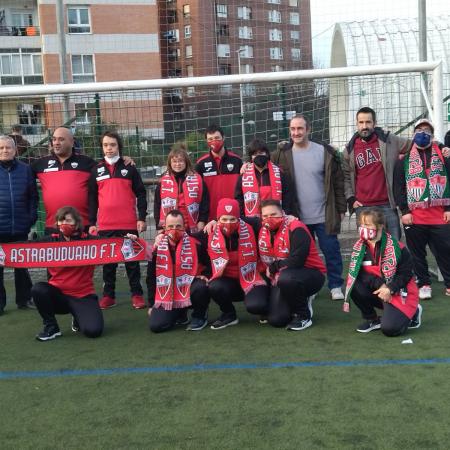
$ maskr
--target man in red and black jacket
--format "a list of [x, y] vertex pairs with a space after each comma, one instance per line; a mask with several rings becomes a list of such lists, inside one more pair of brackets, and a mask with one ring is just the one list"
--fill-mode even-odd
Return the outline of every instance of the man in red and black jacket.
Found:
[[199, 158], [196, 165], [195, 169], [203, 178], [207, 186], [210, 198], [209, 211], [209, 220], [214, 219], [219, 200], [223, 198], [234, 198], [234, 190], [239, 177], [242, 164], [242, 159], [236, 154], [230, 151], [226, 150], [224, 143], [224, 133], [222, 129], [215, 125], [210, 125], [205, 131], [205, 137], [210, 150], [209, 153]]
[[[129, 233], [136, 235], [146, 230], [147, 201], [145, 188], [138, 170], [133, 166], [126, 166], [121, 156], [123, 147], [121, 137], [115, 132], [107, 131], [102, 136], [100, 140], [105, 157], [92, 170], [89, 182], [89, 213], [90, 233], [106, 237], [114, 237], [123, 236]], [[126, 262], [125, 266], [129, 280], [133, 307], [140, 310], [146, 306], [140, 281], [140, 269], [139, 262]], [[103, 266], [103, 274], [104, 288], [103, 297], [100, 301], [100, 308], [106, 309], [115, 305], [115, 285], [117, 264], [108, 264]], [[136, 218], [136, 206], [139, 214]]]
[[44, 206], [46, 212], [45, 233], [50, 234], [57, 231], [54, 227], [55, 221], [55, 215], [58, 209], [64, 206], [73, 206], [80, 212], [83, 222], [83, 228], [87, 228], [89, 222], [88, 215], [88, 183], [91, 171], [96, 164], [94, 160], [87, 156], [73, 153], [73, 136], [68, 129], [61, 127], [54, 131], [52, 139], [52, 151], [50, 155], [42, 157], [33, 163], [31, 167], [35, 175], [39, 179], [41, 186]]

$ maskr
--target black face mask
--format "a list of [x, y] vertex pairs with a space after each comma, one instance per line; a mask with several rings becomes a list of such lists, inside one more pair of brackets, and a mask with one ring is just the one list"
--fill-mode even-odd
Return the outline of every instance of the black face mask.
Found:
[[269, 159], [267, 155], [263, 154], [265, 155], [258, 155], [253, 159], [253, 163], [260, 168], [263, 168], [267, 163]]

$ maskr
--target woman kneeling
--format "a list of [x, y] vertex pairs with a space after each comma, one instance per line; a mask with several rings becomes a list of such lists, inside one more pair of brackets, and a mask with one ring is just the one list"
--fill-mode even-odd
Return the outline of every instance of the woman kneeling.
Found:
[[[421, 323], [422, 308], [419, 304], [418, 289], [413, 276], [411, 257], [406, 247], [385, 231], [384, 216], [378, 209], [371, 209], [361, 213], [359, 220], [359, 232], [360, 238], [356, 243], [353, 248], [349, 269], [344, 310], [348, 310], [348, 296], [350, 295], [356, 305], [361, 311], [364, 321], [357, 329], [358, 332], [365, 333], [379, 329], [387, 336], [398, 336], [406, 332], [408, 328], [418, 328]], [[383, 316], [379, 317], [375, 308], [383, 309]]]

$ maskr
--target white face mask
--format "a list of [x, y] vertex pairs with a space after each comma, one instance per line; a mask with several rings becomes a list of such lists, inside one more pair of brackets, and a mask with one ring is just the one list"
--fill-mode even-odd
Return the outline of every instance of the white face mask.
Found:
[[120, 158], [120, 155], [117, 155], [111, 158], [106, 156], [104, 157], [106, 162], [111, 165], [116, 163]]

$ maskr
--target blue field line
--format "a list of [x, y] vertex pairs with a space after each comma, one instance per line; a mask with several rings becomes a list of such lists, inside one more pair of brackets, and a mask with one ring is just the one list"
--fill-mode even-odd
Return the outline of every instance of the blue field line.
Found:
[[31, 378], [50, 378], [67, 377], [90, 376], [103, 376], [125, 374], [138, 374], [147, 373], [151, 374], [168, 373], [207, 372], [213, 371], [230, 370], [280, 369], [281, 368], [303, 368], [326, 367], [359, 367], [382, 366], [411, 365], [423, 365], [446, 364], [450, 364], [450, 358], [434, 358], [432, 359], [379, 360], [324, 361], [298, 362], [278, 362], [244, 363], [204, 364], [173, 366], [149, 367], [137, 367], [94, 369], [65, 369], [49, 371], [0, 371], [0, 380]]

